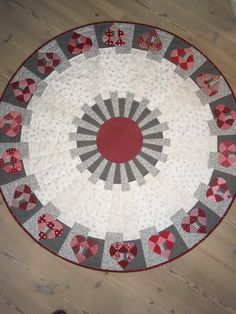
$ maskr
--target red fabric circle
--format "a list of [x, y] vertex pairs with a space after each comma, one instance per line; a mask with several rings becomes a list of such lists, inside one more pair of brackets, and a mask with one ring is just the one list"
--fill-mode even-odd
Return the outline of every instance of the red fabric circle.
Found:
[[136, 122], [129, 118], [123, 117], [116, 117], [108, 120], [101, 126], [98, 132], [96, 140], [98, 150], [104, 158], [112, 162], [119, 163], [123, 163], [133, 159], [140, 151], [142, 147], [143, 142], [143, 138], [141, 130]]

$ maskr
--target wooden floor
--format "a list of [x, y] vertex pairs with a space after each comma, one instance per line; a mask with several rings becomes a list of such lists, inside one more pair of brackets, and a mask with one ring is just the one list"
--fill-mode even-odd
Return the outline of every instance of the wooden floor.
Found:
[[[163, 267], [145, 272], [122, 274], [106, 273], [83, 269], [62, 260], [40, 247], [16, 224], [1, 199], [0, 210], [0, 314], [50, 314], [54, 309], [63, 308], [70, 314], [131, 314], [160, 313], [201, 314], [236, 313], [236, 205], [231, 209], [227, 217], [212, 235], [194, 250], [183, 257]], [[196, 46], [210, 58], [220, 69], [236, 91], [236, 18], [228, 0], [59, 0], [0, 0], [0, 93], [18, 66], [39, 46], [51, 38], [68, 29], [95, 21], [114, 20], [125, 20], [145, 23], [161, 27], [176, 33]]]

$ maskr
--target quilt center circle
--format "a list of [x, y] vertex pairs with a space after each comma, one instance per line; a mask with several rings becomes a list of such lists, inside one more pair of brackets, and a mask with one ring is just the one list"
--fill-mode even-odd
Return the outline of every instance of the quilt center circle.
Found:
[[119, 163], [126, 162], [133, 159], [140, 151], [142, 147], [143, 139], [142, 133], [137, 123], [130, 118], [122, 117], [116, 117], [108, 120], [101, 126], [98, 132], [96, 140], [97, 145], [98, 149], [103, 156], [103, 157], [112, 162]]

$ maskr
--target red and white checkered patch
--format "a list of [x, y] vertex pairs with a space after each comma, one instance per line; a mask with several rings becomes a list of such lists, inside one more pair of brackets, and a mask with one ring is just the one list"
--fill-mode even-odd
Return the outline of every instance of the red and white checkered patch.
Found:
[[174, 246], [175, 241], [175, 237], [172, 232], [167, 231], [163, 231], [158, 234], [155, 234], [150, 237], [148, 241], [148, 246], [150, 250], [154, 253], [158, 254], [168, 259]]
[[0, 119], [0, 128], [6, 135], [10, 137], [14, 137], [18, 135], [20, 131], [20, 128], [22, 124], [22, 114], [16, 111], [11, 111], [1, 118]]
[[162, 44], [160, 37], [158, 35], [157, 31], [154, 29], [147, 33], [141, 34], [137, 39], [137, 43], [140, 48], [145, 49], [152, 52], [157, 52], [161, 50], [163, 45]]
[[116, 242], [111, 245], [109, 252], [111, 257], [115, 260], [116, 260], [119, 265], [124, 269], [126, 268], [128, 264], [132, 262], [138, 253], [138, 250], [136, 245], [132, 242]]
[[218, 158], [219, 162], [220, 165], [224, 167], [229, 167], [236, 163], [236, 146], [233, 142], [226, 140], [222, 142], [221, 142], [219, 146], [219, 151], [220, 153]]
[[207, 190], [206, 195], [207, 199], [215, 203], [225, 200], [231, 199], [231, 196], [226, 182], [225, 179], [224, 179], [220, 177], [217, 177], [213, 179], [211, 183], [211, 187]]
[[118, 28], [116, 24], [113, 24], [111, 27], [106, 30], [102, 37], [102, 39], [103, 43], [107, 46], [124, 46], [125, 44], [125, 35], [122, 29]]
[[25, 102], [29, 101], [33, 94], [33, 93], [36, 89], [36, 83], [33, 79], [29, 78], [27, 78], [25, 79], [16, 81], [12, 83], [11, 83], [13, 90], [13, 92], [17, 100], [21, 102]]
[[207, 73], [201, 73], [203, 74], [199, 74], [196, 81], [198, 85], [205, 94], [210, 97], [216, 95], [219, 91], [219, 87], [221, 79], [221, 76], [219, 75], [215, 75]]
[[46, 213], [46, 214], [41, 215], [38, 219], [38, 228], [39, 234], [38, 232], [39, 240], [51, 239], [54, 239], [61, 236], [63, 233], [63, 227], [61, 223], [55, 219], [49, 214]]
[[194, 208], [189, 212], [187, 216], [183, 218], [181, 225], [184, 231], [188, 232], [189, 233], [206, 233], [206, 213], [200, 208]]
[[38, 54], [37, 67], [39, 72], [45, 75], [50, 73], [58, 66], [60, 62], [60, 58], [56, 53], [50, 52], [43, 52], [39, 51]]
[[78, 54], [82, 52], [88, 51], [91, 49], [92, 45], [92, 40], [88, 37], [84, 35], [74, 32], [68, 43], [68, 51], [72, 54], [74, 55]]
[[77, 235], [73, 237], [70, 244], [73, 251], [78, 261], [78, 263], [87, 259], [88, 258], [97, 254], [99, 247], [97, 241], [92, 239], [88, 239], [86, 238], [82, 235]]
[[194, 65], [194, 58], [191, 47], [187, 48], [184, 48], [174, 49], [171, 53], [170, 57], [172, 62], [178, 65], [184, 70], [190, 70]]
[[216, 121], [219, 128], [223, 130], [230, 129], [236, 119], [236, 112], [232, 110], [228, 107], [222, 104], [217, 104], [214, 110], [214, 113], [217, 119]]
[[3, 154], [1, 159], [0, 160], [0, 168], [2, 169], [6, 172], [12, 175], [17, 175], [22, 169], [23, 168], [21, 160], [20, 153], [16, 148], [8, 148]]
[[16, 188], [13, 196], [13, 200], [11, 204], [11, 206], [17, 208], [22, 209], [27, 211], [31, 210], [35, 207], [37, 200], [35, 196], [33, 194], [29, 186], [25, 184], [21, 184]]

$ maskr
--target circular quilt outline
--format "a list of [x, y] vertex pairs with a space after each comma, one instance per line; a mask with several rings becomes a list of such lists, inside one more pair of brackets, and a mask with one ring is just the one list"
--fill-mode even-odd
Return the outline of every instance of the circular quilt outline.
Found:
[[[84, 27], [89, 26], [107, 23], [121, 23], [137, 25], [144, 26], [157, 29], [170, 34], [191, 46], [203, 55], [216, 69], [224, 79], [228, 87], [229, 88], [234, 99], [236, 101], [233, 91], [227, 80], [225, 78], [222, 73], [214, 63], [203, 53], [197, 48], [193, 45], [179, 36], [169, 31], [167, 31], [161, 28], [145, 24], [140, 23], [136, 23], [124, 21], [103, 21], [105, 22], [100, 22], [83, 25], [79, 27], [73, 28], [54, 37], [42, 45], [31, 54], [18, 68], [14, 74], [13, 74], [4, 90], [1, 98], [1, 102], [4, 95], [12, 80], [21, 67], [25, 64], [25, 62], [31, 58], [37, 51], [48, 43], [57, 38], [63, 35], [72, 31], [77, 30]], [[233, 194], [230, 203], [222, 216], [219, 220], [214, 226], [206, 235], [206, 236], [194, 245], [186, 250], [186, 251], [178, 255], [173, 258], [162, 263], [141, 269], [119, 270], [104, 269], [98, 268], [93, 268], [89, 266], [79, 264], [79, 266], [96, 270], [104, 271], [119, 272], [130, 272], [141, 271], [155, 268], [174, 260], [189, 252], [209, 236], [216, 228], [224, 218], [228, 212], [232, 205], [235, 199], [236, 194]], [[17, 222], [24, 230], [27, 233], [40, 245], [48, 250], [52, 253], [74, 264], [78, 265], [78, 263], [71, 261], [71, 260], [59, 255], [53, 251], [46, 247], [36, 239], [29, 233], [17, 219], [10, 207], [5, 197], [1, 187], [1, 192], [5, 203], [8, 209], [14, 218]], [[212, 181], [213, 174], [210, 179]]]

